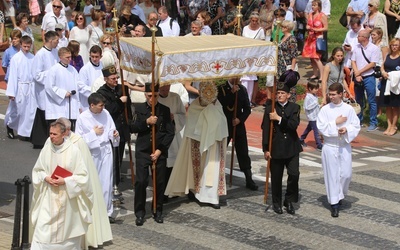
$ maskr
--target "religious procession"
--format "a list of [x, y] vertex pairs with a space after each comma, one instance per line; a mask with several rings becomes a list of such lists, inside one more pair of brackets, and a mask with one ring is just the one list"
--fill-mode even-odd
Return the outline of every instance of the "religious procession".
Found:
[[[386, 107], [387, 127], [383, 134], [390, 136], [396, 135], [400, 103], [398, 87], [400, 67], [400, 32], [385, 17], [396, 15], [390, 5], [386, 14], [379, 13], [379, 0], [350, 0], [342, 20], [347, 31], [342, 46], [335, 47], [329, 57], [327, 34], [331, 5], [330, 0], [236, 0], [140, 1], [132, 0], [76, 1], [26, 1], [3, 2], [0, 13], [1, 40], [6, 39], [2, 62], [9, 102], [4, 121], [8, 138], [29, 142], [41, 153], [31, 169], [33, 192], [30, 209], [30, 249], [82, 249], [97, 248], [113, 240], [110, 224], [116, 223], [115, 212], [124, 201], [124, 194], [117, 189], [124, 178], [130, 179], [134, 195], [135, 226], [143, 226], [150, 217], [158, 224], [164, 223], [163, 205], [176, 197], [187, 196], [189, 200], [214, 209], [221, 209], [220, 198], [226, 195], [233, 181], [232, 174], [235, 159], [244, 177], [244, 183], [235, 184], [255, 192], [261, 187], [254, 181], [245, 122], [255, 107], [263, 106], [264, 112], [261, 124], [257, 125], [261, 131], [263, 156], [267, 167], [263, 202], [279, 216], [285, 211], [292, 216], [298, 212], [294, 204], [299, 202], [300, 153], [307, 147], [305, 138], [313, 130], [317, 150], [321, 152], [324, 183], [331, 217], [338, 218], [340, 207], [348, 192], [352, 174], [352, 143], [366, 122], [368, 133], [378, 129], [378, 117]], [[309, 59], [313, 75], [308, 78], [302, 106], [298, 104], [298, 56]], [[302, 108], [309, 123], [303, 133], [298, 133]], [[264, 83], [266, 96], [263, 105], [257, 99], [260, 83]], [[123, 160], [129, 158], [129, 178], [121, 176]], [[152, 193], [151, 209], [146, 208], [149, 187]], [[368, 123], [363, 116], [367, 101], [369, 110]], [[5, 18], [10, 19], [13, 28], [6, 28]], [[287, 171], [286, 187], [283, 182], [285, 167]], [[228, 145], [233, 149], [227, 160]]]

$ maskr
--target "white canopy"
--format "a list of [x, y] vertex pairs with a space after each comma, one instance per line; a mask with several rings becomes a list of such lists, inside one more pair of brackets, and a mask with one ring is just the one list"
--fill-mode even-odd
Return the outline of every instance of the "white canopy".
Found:
[[[159, 79], [161, 85], [188, 80], [210, 80], [220, 78], [226, 78], [234, 76], [241, 76], [247, 74], [260, 75], [275, 74], [277, 69], [277, 46], [270, 42], [261, 41], [233, 35], [216, 35], [214, 36], [201, 36], [195, 37], [191, 36], [171, 37], [157, 37], [155, 46], [156, 56], [156, 69], [155, 73], [156, 79]], [[120, 43], [122, 54], [121, 67], [125, 70], [132, 72], [143, 74], [151, 74], [151, 57], [152, 37], [144, 37], [142, 38], [121, 38]]]

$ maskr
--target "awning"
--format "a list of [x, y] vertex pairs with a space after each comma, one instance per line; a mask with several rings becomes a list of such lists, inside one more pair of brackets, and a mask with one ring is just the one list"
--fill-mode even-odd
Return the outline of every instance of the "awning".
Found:
[[[232, 35], [217, 35], [213, 36], [203, 36], [157, 37], [155, 46], [156, 56], [156, 67], [155, 76], [159, 80], [161, 85], [188, 80], [210, 80], [235, 76], [250, 75], [275, 75], [277, 68], [277, 46], [273, 43]], [[136, 73], [145, 74], [151, 74], [151, 57], [152, 37], [143, 37], [141, 38], [121, 38], [120, 43], [122, 54], [121, 67], [125, 70]]]

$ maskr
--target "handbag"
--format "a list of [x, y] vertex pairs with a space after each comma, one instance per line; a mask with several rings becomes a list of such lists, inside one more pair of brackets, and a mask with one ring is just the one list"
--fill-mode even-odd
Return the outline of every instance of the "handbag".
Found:
[[322, 53], [326, 51], [327, 51], [327, 46], [326, 41], [325, 39], [321, 37], [322, 38], [317, 38], [316, 43], [316, 49], [317, 53], [323, 54]]
[[346, 9], [340, 18], [339, 21], [339, 22], [343, 27], [347, 28], [348, 24], [347, 16], [346, 13]]
[[357, 116], [361, 111], [361, 107], [356, 101], [352, 99], [348, 99], [347, 101], [347, 105], [348, 104], [353, 107], [354, 110]]
[[[374, 71], [373, 75], [374, 73], [375, 78], [378, 78], [382, 77], [381, 68], [381, 66], [376, 66], [374, 67]], [[364, 51], [362, 48], [360, 48], [364, 57], [368, 64], [370, 63], [370, 59], [369, 61], [368, 58], [365, 56]]]
[[4, 33], [3, 40], [5, 39], [5, 41], [4, 41], [0, 41], [0, 52], [3, 52], [10, 47], [10, 44], [9, 40], [7, 36], [6, 27], [4, 27]]

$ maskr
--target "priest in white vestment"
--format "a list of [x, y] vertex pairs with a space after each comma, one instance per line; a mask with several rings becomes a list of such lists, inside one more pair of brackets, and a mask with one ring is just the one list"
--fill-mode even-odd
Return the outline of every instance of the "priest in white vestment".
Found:
[[[108, 218], [106, 205], [103, 196], [103, 194], [99, 176], [90, 151], [86, 143], [81, 136], [71, 131], [71, 122], [66, 118], [63, 117], [56, 120], [62, 123], [66, 126], [66, 139], [70, 140], [80, 151], [87, 167], [90, 178], [89, 179], [93, 193], [92, 221], [88, 228], [87, 232], [85, 236], [85, 240], [84, 249], [88, 249], [89, 246], [95, 248], [97, 248], [107, 242], [112, 240], [112, 233], [110, 223]], [[46, 143], [50, 143], [49, 139]]]
[[[81, 249], [81, 241], [87, 230], [88, 226], [91, 222], [92, 192], [87, 168], [79, 149], [72, 144], [69, 140], [64, 140], [66, 129], [64, 124], [59, 122], [55, 122], [50, 125], [50, 137], [51, 143], [47, 143], [43, 148], [32, 171], [33, 194], [30, 214], [31, 226], [30, 230], [32, 241], [31, 250], [53, 249], [62, 250]], [[58, 165], [73, 174], [64, 178], [60, 175], [52, 176]]]
[[171, 176], [166, 189], [165, 194], [169, 196], [177, 196], [187, 194], [191, 191], [199, 202], [207, 203], [216, 209], [220, 209], [219, 200], [219, 196], [226, 195], [225, 168], [226, 147], [227, 143], [228, 131], [227, 122], [220, 103], [217, 99], [217, 89], [213, 83], [201, 83], [199, 92], [200, 96], [191, 103], [188, 110], [188, 115], [183, 140], [176, 159]]
[[338, 217], [339, 213], [339, 205], [347, 194], [352, 174], [352, 164], [351, 143], [357, 136], [360, 130], [360, 122], [353, 108], [342, 101], [343, 93], [343, 86], [337, 82], [329, 86], [329, 95], [331, 102], [323, 107], [318, 114], [317, 122], [317, 126], [324, 139], [324, 145], [322, 149], [322, 164], [327, 195], [328, 202], [331, 206], [331, 217]]
[[89, 54], [89, 62], [84, 65], [79, 72], [80, 80], [78, 88], [79, 88], [79, 95], [80, 99], [81, 107], [83, 111], [88, 109], [89, 105], [87, 99], [92, 92], [91, 90], [92, 86], [96, 79], [103, 76], [102, 72], [103, 66], [100, 60], [102, 57], [102, 50], [97, 44], [91, 47]]
[[174, 165], [177, 155], [179, 149], [182, 141], [182, 137], [181, 132], [185, 125], [186, 115], [186, 111], [184, 106], [179, 95], [170, 91], [171, 85], [165, 85], [159, 88], [159, 95], [158, 102], [166, 106], [170, 109], [171, 115], [171, 119], [175, 126], [175, 135], [173, 140], [168, 150], [167, 166], [166, 179], [166, 183], [168, 183], [169, 178], [171, 174], [173, 165]]
[[76, 124], [76, 134], [80, 135], [88, 145], [98, 172], [99, 178], [101, 181], [104, 200], [106, 204], [108, 217], [110, 218], [110, 222], [115, 222], [115, 218], [112, 218], [113, 212], [113, 205], [112, 201], [113, 189], [113, 153], [112, 146], [117, 147], [119, 146], [120, 140], [119, 134], [112, 118], [108, 111], [104, 109], [105, 99], [100, 93], [92, 93], [88, 99], [90, 105], [89, 109], [81, 113]]
[[6, 94], [11, 100], [15, 101], [17, 109], [17, 128], [16, 128], [18, 135], [28, 138], [30, 137], [37, 107], [35, 96], [33, 79], [31, 73], [31, 67], [33, 63], [34, 56], [29, 52], [32, 44], [32, 39], [28, 36], [23, 36], [21, 39], [21, 50], [12, 57], [11, 62]]

